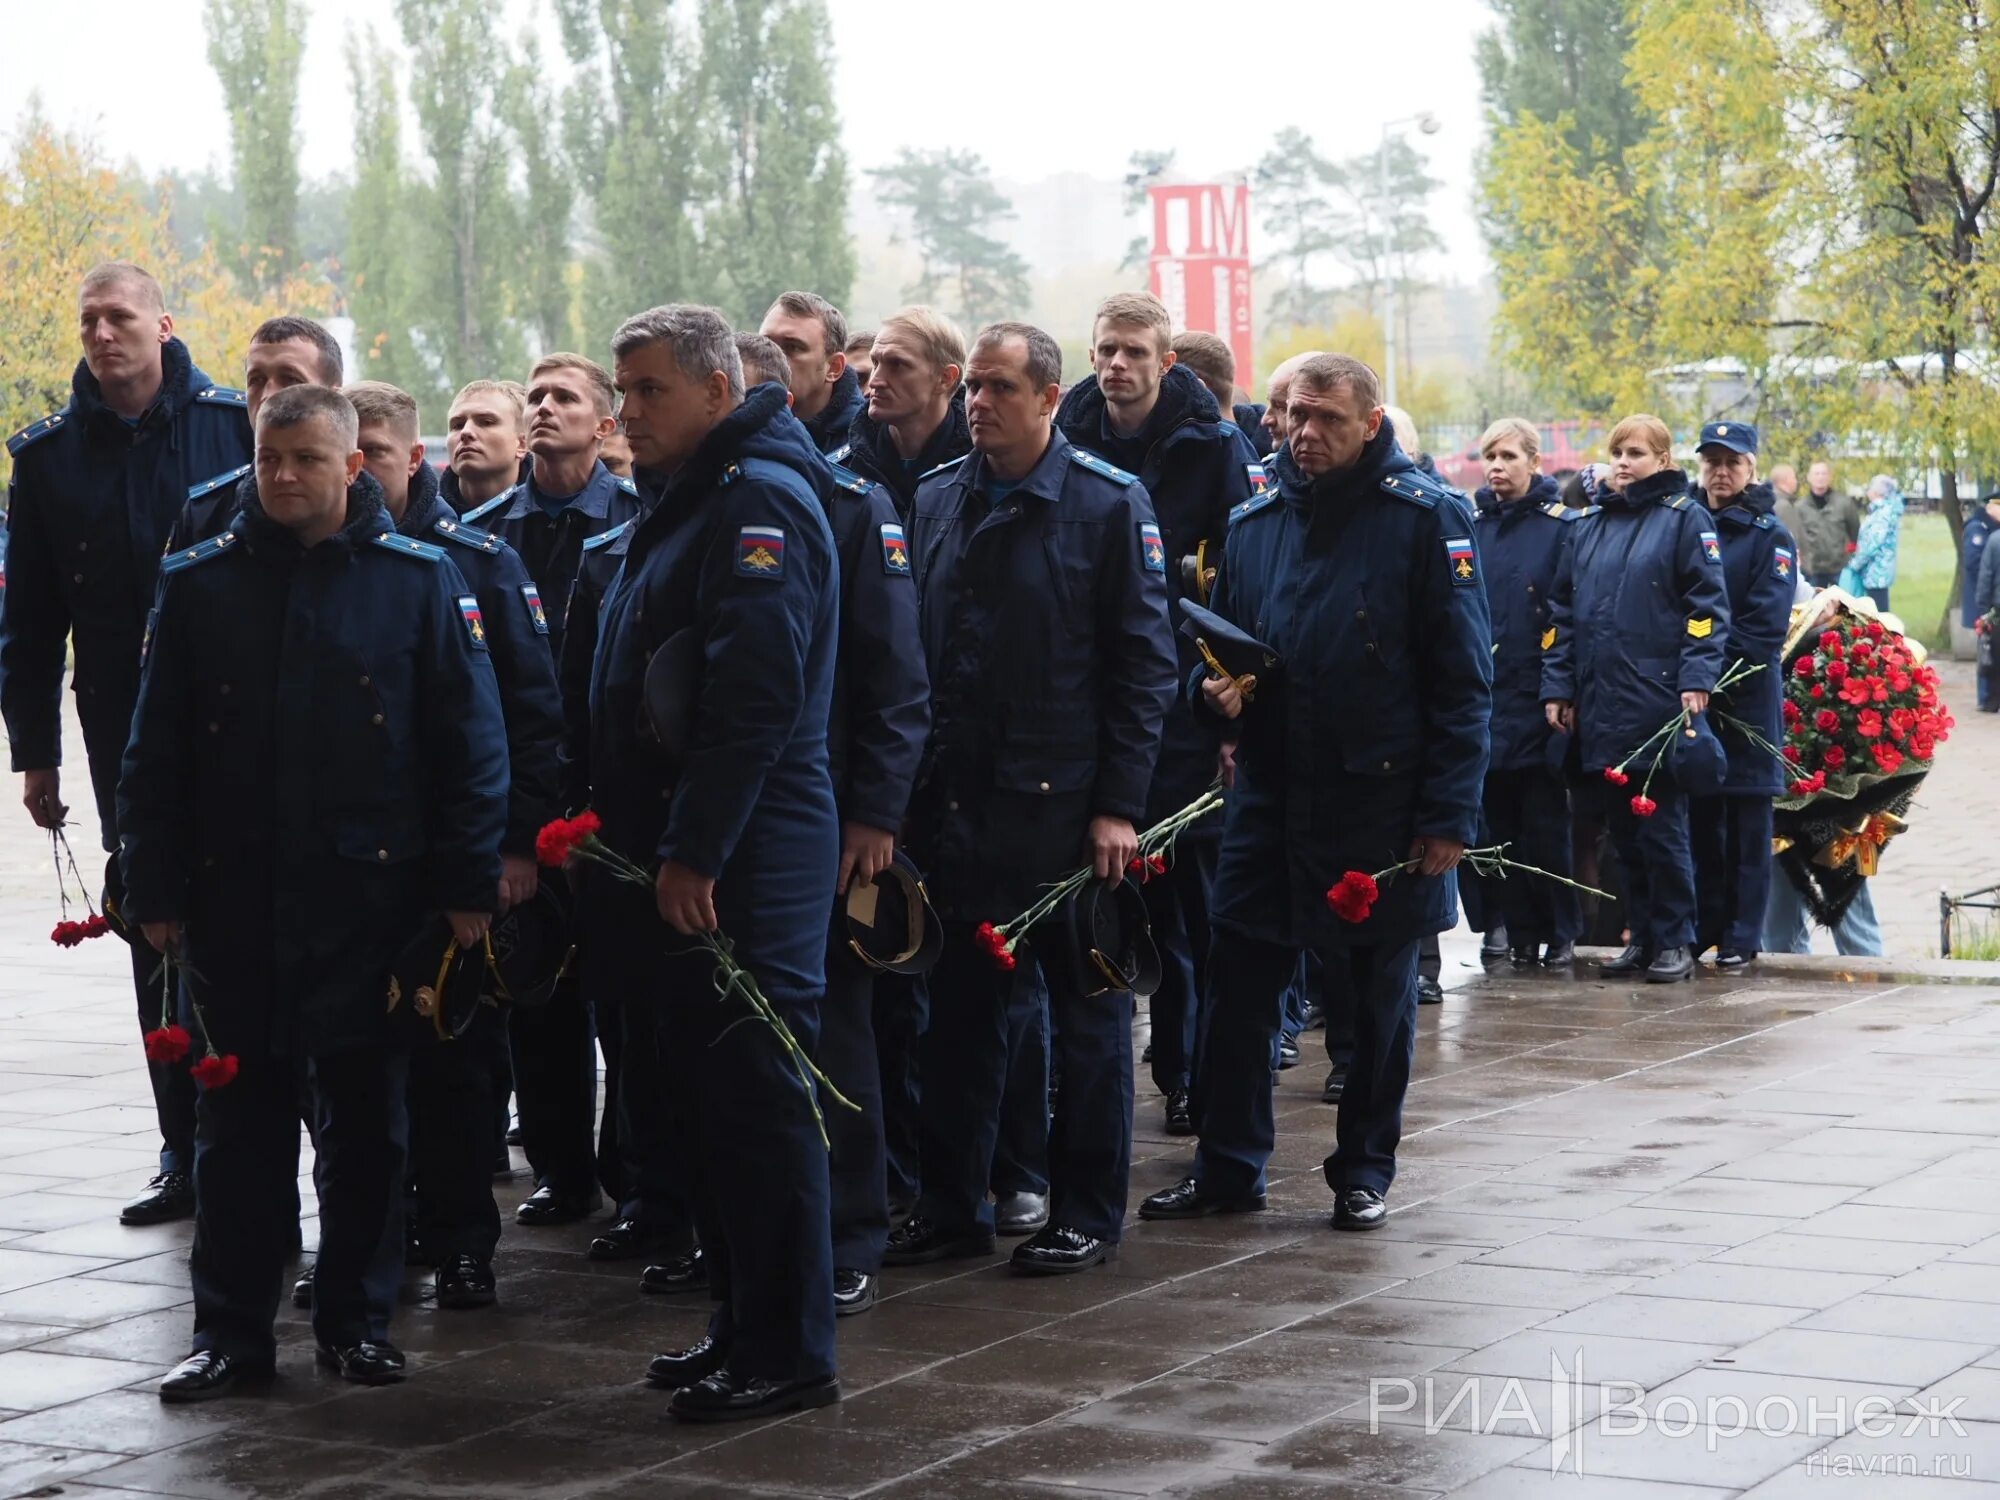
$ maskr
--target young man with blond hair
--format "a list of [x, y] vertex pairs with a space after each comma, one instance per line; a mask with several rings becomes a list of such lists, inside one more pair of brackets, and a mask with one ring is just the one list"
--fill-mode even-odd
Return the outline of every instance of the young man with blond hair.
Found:
[[846, 447], [835, 449], [827, 456], [888, 489], [907, 525], [919, 481], [931, 471], [968, 453], [972, 447], [961, 385], [966, 362], [965, 336], [950, 320], [929, 307], [911, 305], [887, 318], [876, 333], [865, 409], [855, 418]]

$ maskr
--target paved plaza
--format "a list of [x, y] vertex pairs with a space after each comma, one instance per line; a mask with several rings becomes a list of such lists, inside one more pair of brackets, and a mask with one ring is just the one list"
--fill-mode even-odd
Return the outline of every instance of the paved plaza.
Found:
[[[379, 1497], [944, 1497], [1171, 1496], [1287, 1500], [1574, 1495], [1586, 1500], [1698, 1500], [1721, 1496], [2000, 1497], [2000, 967], [1808, 959], [1662, 990], [1575, 976], [1477, 975], [1463, 937], [1448, 949], [1446, 1004], [1426, 1009], [1392, 1220], [1373, 1235], [1334, 1234], [1318, 1166], [1332, 1139], [1317, 1033], [1278, 1086], [1280, 1130], [1269, 1213], [1186, 1224], [1132, 1225], [1114, 1265], [1080, 1277], [1025, 1281], [994, 1260], [886, 1273], [883, 1304], [840, 1327], [842, 1405], [748, 1429], [685, 1429], [638, 1380], [647, 1357], [698, 1332], [700, 1307], [637, 1293], [635, 1268], [586, 1262], [587, 1227], [505, 1231], [497, 1309], [440, 1313], [416, 1271], [394, 1334], [413, 1364], [405, 1386], [361, 1391], [314, 1370], [304, 1316], [285, 1309], [279, 1380], [265, 1397], [162, 1409], [152, 1385], [187, 1349], [186, 1225], [122, 1229], [115, 1209], [149, 1175], [155, 1143], [121, 950], [108, 938], [65, 953], [47, 943], [51, 890], [32, 836], [9, 821], [0, 862], [0, 1496]], [[2000, 874], [1984, 758], [1996, 725], [1953, 697], [1962, 724], [1878, 883], [1892, 944], [1921, 954], [1940, 882], [1964, 888]], [[1189, 1146], [1160, 1134], [1160, 1100], [1141, 1084], [1132, 1201], [1185, 1173]], [[531, 1186], [519, 1171], [495, 1189], [509, 1208]]]

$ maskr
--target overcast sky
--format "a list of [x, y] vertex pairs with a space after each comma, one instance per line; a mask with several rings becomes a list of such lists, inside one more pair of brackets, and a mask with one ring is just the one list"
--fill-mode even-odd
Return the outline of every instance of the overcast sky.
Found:
[[[980, 152], [1003, 179], [1028, 180], [1062, 169], [1119, 178], [1133, 149], [1176, 148], [1185, 181], [1252, 164], [1281, 125], [1298, 125], [1334, 156], [1375, 148], [1384, 122], [1432, 110], [1443, 128], [1421, 140], [1444, 187], [1436, 198], [1438, 226], [1450, 249], [1432, 269], [1450, 280], [1475, 280], [1486, 265], [1472, 214], [1472, 161], [1482, 126], [1472, 42], [1491, 21], [1482, 0], [1274, 0], [1263, 5], [1164, 0], [829, 0], [847, 145], [857, 168], [880, 164], [901, 147], [959, 146]], [[113, 157], [153, 168], [226, 165], [227, 120], [205, 54], [200, 0], [98, 0], [88, 9], [7, 2], [10, 109], [32, 86], [58, 123], [92, 132]], [[350, 127], [342, 39], [348, 25], [374, 23], [386, 37], [396, 35], [393, 0], [309, 0], [313, 10], [302, 83], [303, 166], [310, 177], [345, 168], [350, 156]], [[532, 19], [552, 28], [546, 0], [495, 0], [509, 37]]]

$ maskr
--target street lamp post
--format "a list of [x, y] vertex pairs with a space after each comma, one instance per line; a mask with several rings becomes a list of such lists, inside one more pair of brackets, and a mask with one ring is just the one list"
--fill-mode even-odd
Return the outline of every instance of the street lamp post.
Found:
[[[1442, 124], [1432, 112], [1425, 112], [1383, 123], [1378, 151], [1378, 198], [1382, 206], [1383, 224], [1382, 252], [1384, 268], [1387, 273], [1392, 249], [1390, 234], [1391, 214], [1390, 209], [1389, 146], [1404, 129], [1413, 126], [1425, 136], [1437, 133]], [[1385, 356], [1384, 387], [1386, 405], [1398, 405], [1397, 325], [1401, 287], [1393, 274], [1388, 274], [1384, 311]]]

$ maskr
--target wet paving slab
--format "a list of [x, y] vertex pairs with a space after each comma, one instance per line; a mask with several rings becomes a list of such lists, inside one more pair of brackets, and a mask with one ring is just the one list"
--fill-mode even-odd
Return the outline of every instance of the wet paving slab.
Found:
[[[1275, 1084], [1279, 1132], [1267, 1213], [1174, 1224], [1129, 1223], [1118, 1260], [1079, 1278], [1016, 1279], [1003, 1256], [886, 1274], [881, 1305], [839, 1326], [844, 1402], [817, 1412], [723, 1430], [678, 1427], [640, 1378], [648, 1355], [699, 1332], [701, 1307], [638, 1294], [635, 1268], [586, 1262], [590, 1225], [504, 1232], [497, 1308], [440, 1312], [413, 1271], [395, 1334], [413, 1364], [404, 1386], [357, 1391], [314, 1371], [304, 1315], [283, 1311], [279, 1378], [262, 1395], [164, 1409], [152, 1389], [187, 1343], [186, 1224], [123, 1229], [115, 1210], [148, 1173], [151, 1115], [117, 952], [45, 956], [31, 912], [0, 904], [0, 1081], [0, 1495], [605, 1500], [851, 1496], [985, 1500], [1110, 1496], [1285, 1500], [1544, 1496], [1556, 1475], [1587, 1500], [1690, 1500], [1729, 1495], [2000, 1500], [2000, 971], [1812, 962], [1667, 988], [1510, 971], [1469, 978], [1423, 1014], [1393, 1214], [1376, 1234], [1335, 1233], [1320, 1167], [1334, 1129], [1318, 1035]], [[1133, 1201], [1187, 1171], [1191, 1144], [1163, 1134], [1160, 1099], [1143, 1083], [1135, 1120]], [[529, 1187], [520, 1170], [495, 1190], [507, 1208]]]

